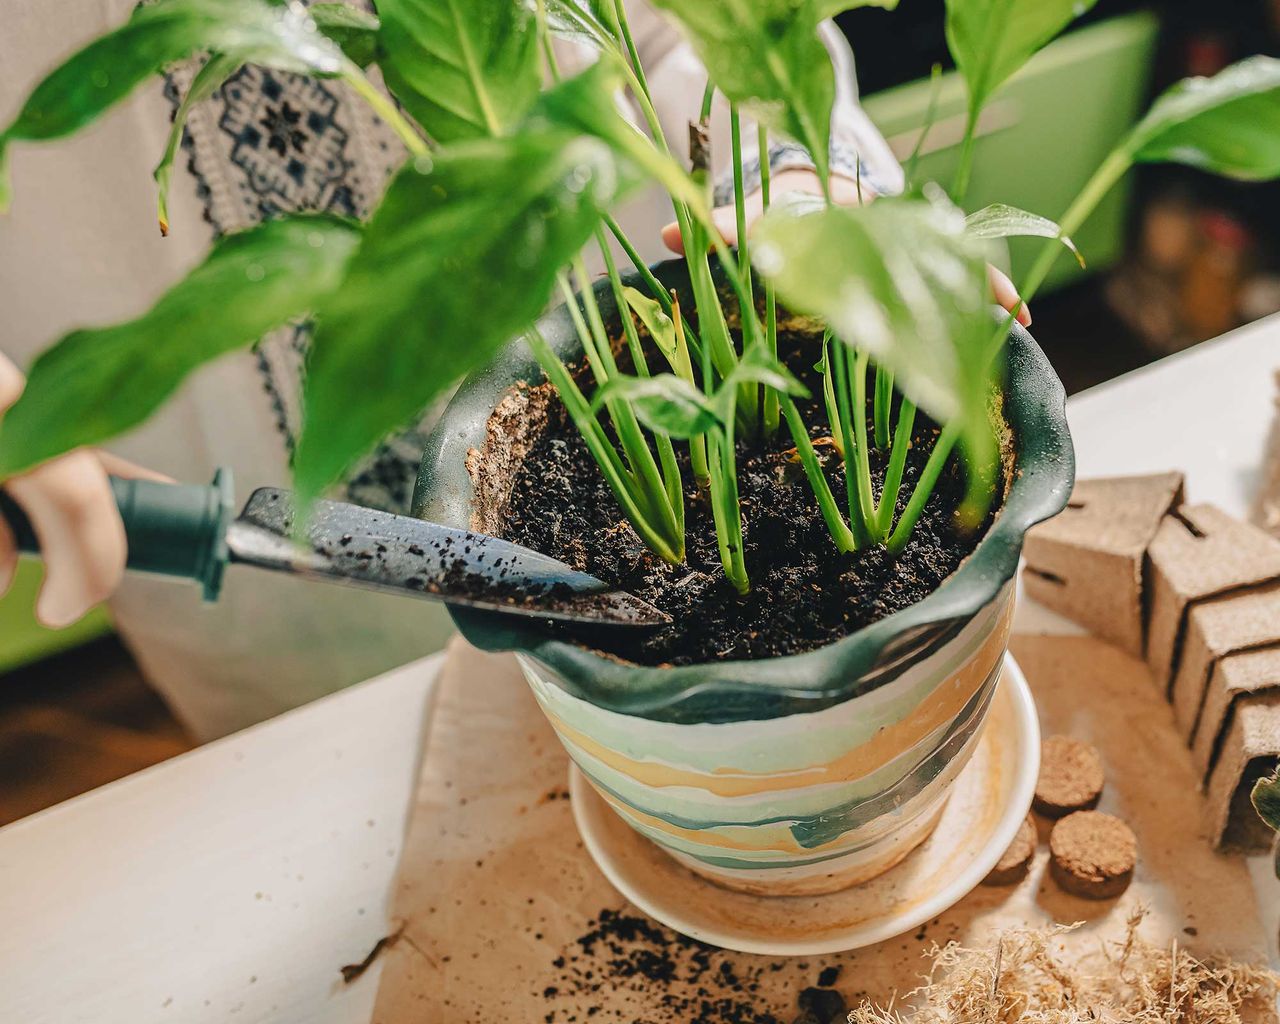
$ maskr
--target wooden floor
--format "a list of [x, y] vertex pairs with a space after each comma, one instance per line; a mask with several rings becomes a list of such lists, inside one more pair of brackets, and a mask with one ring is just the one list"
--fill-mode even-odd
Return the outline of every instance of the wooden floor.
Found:
[[144, 681], [132, 658], [117, 640], [109, 637], [0, 677], [0, 826], [179, 754], [193, 745], [165, 706]]

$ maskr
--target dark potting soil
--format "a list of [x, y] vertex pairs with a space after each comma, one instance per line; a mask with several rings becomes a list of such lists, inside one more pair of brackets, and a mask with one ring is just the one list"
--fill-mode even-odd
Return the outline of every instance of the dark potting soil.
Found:
[[[502, 536], [555, 557], [649, 601], [672, 617], [673, 625], [654, 631], [599, 629], [589, 635], [593, 647], [643, 665], [671, 665], [764, 658], [801, 653], [824, 646], [927, 597], [970, 555], [985, 528], [964, 533], [953, 516], [964, 492], [964, 475], [954, 456], [944, 470], [905, 550], [895, 558], [880, 546], [842, 556], [835, 549], [784, 424], [773, 441], [738, 444], [738, 482], [743, 519], [745, 561], [751, 584], [750, 593], [741, 597], [723, 575], [708, 497], [694, 488], [686, 444], [675, 446], [686, 485], [686, 562], [672, 566], [651, 553], [627, 523], [614, 496], [556, 397], [552, 397], [547, 424], [517, 471], [503, 520]], [[843, 512], [846, 505], [842, 464], [827, 432], [820, 398], [798, 403]], [[904, 508], [938, 434], [937, 426], [918, 413], [897, 508]], [[889, 454], [871, 447], [871, 474], [878, 496]], [[792, 338], [780, 341], [805, 350], [789, 366], [814, 363], [812, 340]], [[820, 397], [820, 380], [812, 373], [804, 382]]]

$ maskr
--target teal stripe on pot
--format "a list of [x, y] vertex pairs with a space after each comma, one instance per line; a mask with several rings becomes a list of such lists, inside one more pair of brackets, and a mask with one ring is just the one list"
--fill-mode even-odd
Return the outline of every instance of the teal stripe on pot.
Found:
[[[498, 615], [452, 609], [460, 630], [476, 647], [493, 651], [517, 650], [543, 664], [569, 693], [620, 714], [676, 723], [717, 723], [768, 719], [826, 708], [873, 691], [961, 631], [1014, 576], [1025, 530], [1061, 510], [1070, 495], [1074, 466], [1061, 385], [1032, 336], [1016, 324], [1010, 330], [1003, 414], [1013, 440], [1012, 476], [1005, 501], [987, 533], [958, 570], [927, 598], [822, 649], [781, 658], [656, 668], [622, 662], [546, 634], [540, 627]], [[542, 375], [523, 341], [511, 345], [498, 362], [466, 381], [448, 407], [426, 445], [413, 508], [422, 517], [459, 527], [470, 524], [472, 489], [464, 464], [468, 448], [482, 446], [488, 417], [504, 393], [518, 381], [541, 381]], [[567, 310], [558, 306], [539, 319], [539, 330], [567, 361], [577, 362], [582, 356]], [[684, 261], [672, 260], [652, 268], [660, 282], [681, 292], [682, 302], [693, 308]], [[603, 278], [594, 288], [606, 320], [617, 320], [611, 287]], [[644, 290], [640, 275], [628, 275], [627, 283]]]

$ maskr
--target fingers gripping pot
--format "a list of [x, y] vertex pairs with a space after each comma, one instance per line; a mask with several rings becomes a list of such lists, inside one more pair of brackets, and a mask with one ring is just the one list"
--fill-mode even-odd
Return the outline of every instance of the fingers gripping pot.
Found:
[[[481, 649], [514, 651], [536, 698], [566, 749], [596, 790], [629, 824], [691, 869], [735, 889], [778, 895], [833, 891], [872, 878], [894, 865], [928, 836], [976, 743], [1003, 662], [1013, 609], [1015, 573], [1025, 530], [1062, 509], [1071, 491], [1074, 467], [1061, 384], [1031, 335], [1014, 324], [1003, 404], [1008, 484], [1005, 501], [984, 537], [958, 570], [927, 598], [830, 645], [804, 654], [760, 660], [661, 668], [633, 665], [483, 614], [454, 612], [462, 634]], [[490, 423], [501, 418], [513, 384], [543, 379], [525, 347], [515, 344], [498, 363], [464, 383], [427, 442], [415, 498], [415, 514], [440, 522], [468, 526], [489, 483], [468, 471], [469, 450], [483, 448]], [[538, 326], [567, 362], [582, 358], [573, 326], [563, 306], [546, 314]], [[686, 292], [688, 284], [682, 260], [653, 268], [663, 284]], [[607, 280], [599, 282], [596, 295], [606, 317], [617, 317]]]

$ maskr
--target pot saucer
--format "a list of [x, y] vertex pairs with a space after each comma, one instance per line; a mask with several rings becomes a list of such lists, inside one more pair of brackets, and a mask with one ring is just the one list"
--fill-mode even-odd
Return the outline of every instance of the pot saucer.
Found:
[[1012, 656], [1008, 655], [978, 744], [970, 761], [958, 777], [935, 832], [905, 860], [878, 878], [843, 891], [816, 897], [761, 897], [730, 891], [696, 876], [632, 829], [597, 794], [576, 767], [571, 767], [570, 789], [576, 825], [595, 863], [618, 891], [643, 912], [680, 933], [726, 949], [769, 955], [815, 955], [855, 949], [910, 931], [957, 903], [983, 879], [1008, 847], [1029, 810], [1039, 769], [1040, 737], [1034, 702], [1024, 676]]

